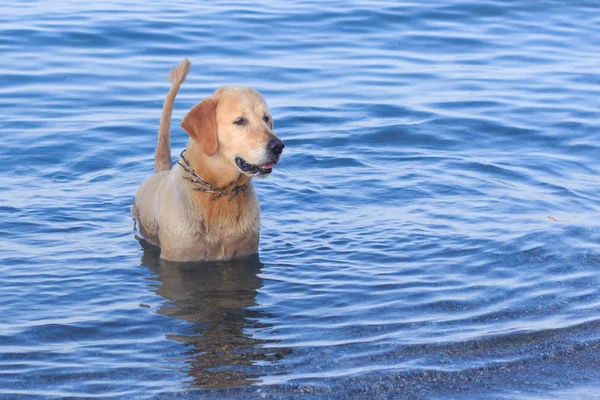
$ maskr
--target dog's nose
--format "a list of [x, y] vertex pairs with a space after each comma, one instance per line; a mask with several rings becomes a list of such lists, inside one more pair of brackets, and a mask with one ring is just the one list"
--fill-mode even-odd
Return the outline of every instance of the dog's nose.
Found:
[[280, 139], [276, 138], [272, 138], [268, 143], [268, 147], [271, 151], [273, 154], [278, 155], [282, 153], [283, 149], [285, 146], [283, 142]]

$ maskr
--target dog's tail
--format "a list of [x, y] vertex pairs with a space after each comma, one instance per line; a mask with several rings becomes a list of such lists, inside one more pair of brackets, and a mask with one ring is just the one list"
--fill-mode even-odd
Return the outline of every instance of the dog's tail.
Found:
[[185, 57], [184, 60], [176, 67], [171, 70], [169, 74], [169, 80], [173, 83], [167, 95], [164, 103], [160, 121], [160, 125], [158, 135], [158, 142], [155, 153], [155, 161], [154, 165], [155, 173], [171, 170], [172, 162], [170, 148], [170, 122], [175, 98], [180, 87], [187, 75], [190, 67], [190, 61]]

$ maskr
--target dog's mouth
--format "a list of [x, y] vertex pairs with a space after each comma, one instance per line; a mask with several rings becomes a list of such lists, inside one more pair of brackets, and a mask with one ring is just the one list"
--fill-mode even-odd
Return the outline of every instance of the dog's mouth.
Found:
[[242, 158], [238, 156], [235, 159], [236, 164], [240, 170], [252, 176], [262, 176], [267, 175], [271, 173], [274, 166], [278, 161], [277, 159], [266, 164], [260, 165], [251, 164], [247, 162]]

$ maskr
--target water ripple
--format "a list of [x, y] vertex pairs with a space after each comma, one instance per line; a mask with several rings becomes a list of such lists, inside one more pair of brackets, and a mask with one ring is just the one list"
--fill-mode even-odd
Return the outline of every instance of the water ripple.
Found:
[[[600, 311], [599, 146], [598, 3], [591, 1], [565, 3], [553, 1], [361, 2], [183, 2], [177, 5], [103, 0], [92, 3], [8, 2], [0, 16], [2, 135], [0, 150], [0, 312], [0, 397], [79, 396], [181, 398], [519, 398], [593, 398], [597, 392]], [[152, 156], [168, 70], [185, 55], [194, 66], [176, 101], [172, 137], [174, 156], [188, 140], [178, 123], [190, 107], [222, 83], [252, 84], [264, 94], [275, 117], [276, 130], [286, 143], [285, 158], [269, 180], [256, 182], [263, 212], [260, 255], [235, 262], [185, 265], [167, 263], [133, 239], [129, 211], [137, 186], [152, 173]]]

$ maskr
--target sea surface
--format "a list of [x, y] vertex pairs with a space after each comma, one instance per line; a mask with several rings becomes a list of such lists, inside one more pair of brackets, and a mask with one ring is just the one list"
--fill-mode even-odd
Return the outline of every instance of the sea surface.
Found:
[[[509, 0], [341, 1], [20, 1], [8, 0], [0, 4], [0, 399], [80, 397], [182, 399], [600, 399], [600, 3], [596, 1], [513, 1]], [[268, 179], [255, 181], [262, 212], [260, 254], [228, 263], [180, 264], [161, 261], [153, 249], [144, 250], [135, 237], [130, 210], [138, 186], [153, 173], [153, 155], [162, 104], [170, 85], [165, 76], [186, 56], [193, 66], [176, 100], [172, 126], [172, 152], [175, 161], [189, 139], [178, 123], [192, 106], [223, 84], [248, 84], [261, 92], [271, 107], [277, 133], [286, 143], [283, 159]]]

